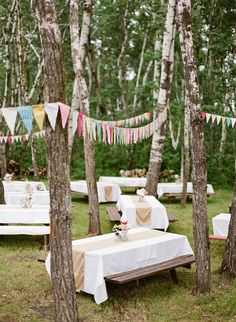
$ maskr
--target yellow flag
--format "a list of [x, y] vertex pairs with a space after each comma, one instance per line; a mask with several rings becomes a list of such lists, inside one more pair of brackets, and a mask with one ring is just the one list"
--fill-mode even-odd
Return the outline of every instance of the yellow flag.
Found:
[[222, 124], [224, 124], [226, 120], [226, 119], [227, 118], [222, 116]]
[[32, 106], [33, 108], [33, 113], [36, 121], [38, 125], [40, 130], [42, 130], [43, 126], [43, 124], [45, 116], [45, 110], [42, 104], [38, 105], [34, 105]]

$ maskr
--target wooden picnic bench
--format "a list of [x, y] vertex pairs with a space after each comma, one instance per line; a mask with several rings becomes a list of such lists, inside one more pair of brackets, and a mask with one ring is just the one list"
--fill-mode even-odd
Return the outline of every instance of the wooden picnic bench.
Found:
[[37, 220], [35, 220], [35, 215], [33, 219], [32, 216], [29, 212], [29, 214], [24, 214], [24, 215], [23, 219], [19, 214], [19, 216], [15, 216], [11, 214], [4, 216], [0, 216], [0, 235], [43, 235], [44, 237], [44, 250], [48, 250], [49, 245], [50, 223], [49, 214], [47, 219], [46, 220], [44, 216], [38, 216]]
[[[182, 194], [183, 193], [165, 193], [161, 196], [167, 198], [169, 200], [175, 200], [177, 198], [181, 198]], [[191, 196], [192, 198], [193, 193], [187, 193], [186, 196], [187, 194], [187, 198], [188, 200]], [[206, 197], [209, 197], [214, 194], [210, 193], [206, 195], [208, 196]]]
[[[120, 211], [119, 211], [117, 207], [108, 207], [110, 208], [106, 208], [108, 216], [109, 216], [111, 222], [115, 222], [120, 221], [121, 215], [122, 215]], [[174, 215], [168, 214], [167, 217], [168, 215], [169, 222], [173, 222], [177, 220], [177, 219]]]
[[182, 267], [190, 269], [191, 268], [191, 264], [195, 262], [195, 258], [194, 255], [188, 255], [180, 256], [176, 258], [157, 264], [151, 265], [144, 267], [136, 269], [121, 273], [110, 275], [105, 277], [105, 280], [109, 282], [117, 284], [121, 284], [136, 280], [138, 283], [139, 279], [150, 276], [154, 275], [159, 272], [169, 270], [172, 278], [175, 283], [179, 283], [178, 282], [176, 271], [177, 266], [178, 267]]
[[213, 240], [226, 241], [227, 237], [225, 236], [211, 235], [209, 235], [209, 240]]

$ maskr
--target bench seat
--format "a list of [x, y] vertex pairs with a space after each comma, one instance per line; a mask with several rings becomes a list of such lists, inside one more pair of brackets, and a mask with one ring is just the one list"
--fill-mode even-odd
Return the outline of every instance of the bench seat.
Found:
[[43, 225], [38, 226], [34, 225], [35, 226], [27, 225], [3, 225], [5, 226], [0, 226], [0, 235], [49, 235], [50, 233], [50, 226], [41, 226]]
[[211, 235], [209, 235], [209, 239], [212, 240], [226, 241], [227, 237], [225, 236]]
[[[111, 222], [115, 222], [120, 221], [121, 215], [121, 213], [122, 212], [118, 211], [117, 207], [109, 207], [111, 208], [106, 208], [108, 216], [109, 216]], [[167, 214], [169, 222], [174, 222], [178, 219], [173, 215], [169, 214]]]
[[191, 264], [195, 262], [195, 258], [194, 255], [185, 255], [157, 264], [151, 265], [144, 267], [121, 273], [110, 275], [105, 277], [105, 280], [116, 284], [121, 284], [136, 280], [138, 280], [142, 278], [154, 275], [159, 272], [161, 271], [170, 270], [172, 278], [177, 284], [178, 282], [175, 269], [179, 267], [191, 268]]

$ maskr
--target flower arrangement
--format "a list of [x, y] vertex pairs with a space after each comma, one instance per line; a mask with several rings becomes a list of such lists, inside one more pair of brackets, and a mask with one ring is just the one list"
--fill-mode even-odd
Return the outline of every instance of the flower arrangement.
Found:
[[137, 192], [136, 192], [139, 198], [139, 201], [142, 201], [143, 200], [145, 195], [147, 195], [147, 191], [143, 188], [142, 189], [138, 189]]
[[128, 240], [128, 221], [121, 221], [121, 222], [118, 226], [116, 223], [113, 227], [112, 231], [115, 232], [115, 237], [117, 240], [121, 240], [124, 241]]
[[31, 193], [27, 193], [29, 194], [25, 194], [27, 195], [21, 199], [21, 204], [22, 208], [32, 208], [32, 195]]
[[7, 182], [11, 182], [12, 180], [12, 176], [14, 175], [7, 173], [6, 173], [4, 177], [4, 181]]

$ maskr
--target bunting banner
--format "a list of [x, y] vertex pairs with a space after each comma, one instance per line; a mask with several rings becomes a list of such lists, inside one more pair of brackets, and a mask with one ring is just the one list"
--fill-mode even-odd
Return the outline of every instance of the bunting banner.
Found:
[[69, 116], [70, 111], [70, 107], [67, 105], [59, 102], [58, 104], [60, 109], [62, 123], [62, 127], [65, 128], [67, 120]]
[[113, 126], [107, 121], [102, 121], [98, 120], [88, 117], [81, 113], [79, 113], [78, 118], [78, 137], [83, 136], [84, 139], [86, 134], [87, 134], [91, 141], [96, 140], [110, 145], [114, 144], [119, 145], [124, 145], [133, 144], [149, 138], [166, 119], [167, 117], [167, 112], [162, 112], [158, 117], [150, 123], [144, 126], [136, 128], [132, 128]]
[[115, 127], [131, 127], [139, 124], [144, 122], [145, 121], [149, 121], [150, 119], [151, 114], [150, 112], [146, 112], [137, 116], [126, 119], [113, 121], [104, 121], [102, 122], [107, 122], [110, 126]]
[[[21, 142], [28, 141], [29, 139], [29, 135], [28, 133], [26, 134], [16, 135], [0, 136], [0, 144], [7, 143]], [[32, 134], [33, 138], [40, 138], [45, 137], [45, 130], [42, 131], [33, 133]]]
[[219, 125], [221, 123], [223, 125], [232, 126], [233, 128], [236, 122], [236, 118], [231, 117], [227, 117], [213, 114], [204, 112], [201, 113], [202, 119], [206, 121], [206, 123], [209, 123], [211, 119], [211, 124], [214, 124], [216, 120], [216, 124]]
[[49, 122], [53, 130], [55, 131], [56, 119], [57, 119], [58, 111], [59, 107], [57, 103], [47, 103], [49, 104], [45, 104], [45, 111], [48, 117]]

